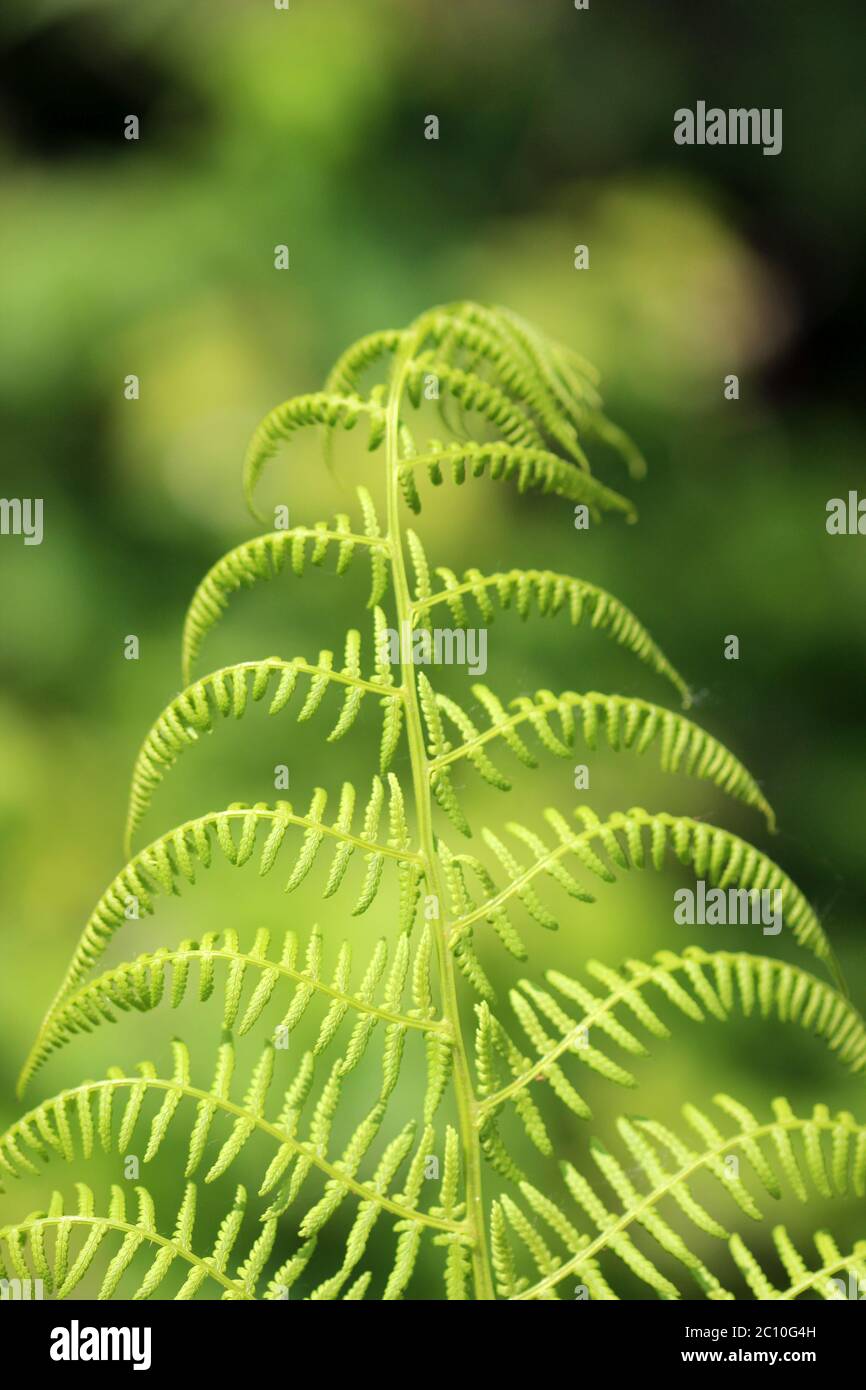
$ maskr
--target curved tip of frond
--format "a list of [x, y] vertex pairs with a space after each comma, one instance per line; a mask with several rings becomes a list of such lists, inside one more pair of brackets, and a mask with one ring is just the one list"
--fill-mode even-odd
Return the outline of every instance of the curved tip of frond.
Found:
[[764, 818], [767, 829], [770, 834], [775, 835], [778, 830], [776, 812], [761, 790], [759, 785], [753, 779], [754, 794], [752, 803], [755, 808]]
[[251, 440], [245, 453], [242, 469], [242, 483], [243, 495], [249, 511], [255, 520], [260, 524], [266, 524], [266, 519], [257, 506], [255, 500], [255, 492], [265, 459], [264, 453], [257, 432]]
[[21, 1068], [16, 1083], [15, 1091], [16, 1097], [19, 1101], [23, 1099], [30, 1081], [38, 1065], [37, 1052], [35, 1046], [30, 1051]]
[[834, 984], [839, 993], [845, 1000], [850, 1000], [851, 996], [840, 962], [834, 950], [828, 941], [826, 945], [826, 950], [823, 957], [826, 966], [831, 975]]
[[648, 470], [645, 458], [628, 434], [618, 426], [614, 424], [605, 416], [599, 414], [591, 419], [589, 426], [590, 430], [595, 433], [599, 440], [604, 443], [617, 454], [625, 465], [627, 473], [632, 480], [639, 481], [645, 478]]
[[648, 469], [646, 461], [643, 456], [636, 448], [632, 448], [627, 458], [627, 464], [629, 475], [633, 480], [640, 480], [646, 477]]
[[255, 479], [247, 479], [245, 475], [243, 489], [244, 497], [249, 511], [254, 520], [261, 525], [267, 525], [268, 521], [266, 517], [256, 504], [254, 495], [256, 483]]

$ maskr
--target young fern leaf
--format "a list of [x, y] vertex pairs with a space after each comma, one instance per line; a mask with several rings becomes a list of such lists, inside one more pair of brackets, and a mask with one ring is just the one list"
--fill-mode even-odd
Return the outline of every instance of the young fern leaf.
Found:
[[361, 418], [369, 422], [368, 449], [374, 451], [381, 446], [385, 436], [385, 412], [379, 403], [356, 396], [345, 397], [327, 392], [319, 392], [289, 400], [269, 413], [256, 430], [246, 453], [243, 472], [244, 492], [250, 510], [261, 522], [265, 519], [256, 511], [254, 499], [256, 487], [266, 462], [276, 454], [281, 443], [290, 439], [298, 430], [312, 425], [339, 426], [345, 430], [352, 430]]
[[514, 334], [503, 335], [502, 328], [495, 316], [477, 306], [467, 306], [465, 318], [456, 305], [456, 317], [445, 314], [430, 323], [429, 335], [437, 345], [437, 355], [455, 366], [458, 358], [484, 365], [509, 396], [517, 399], [542, 430], [582, 467], [588, 470], [590, 465], [578, 443], [576, 429], [558, 412], [555, 398], [544, 380], [540, 378], [528, 353], [515, 354], [513, 347], [521, 345]]
[[[71, 1297], [99, 1265], [99, 1297], [258, 1299], [405, 1299], [437, 1278], [446, 1299], [554, 1300], [571, 1295], [570, 1280], [601, 1301], [619, 1298], [622, 1272], [660, 1298], [680, 1298], [682, 1275], [707, 1298], [728, 1298], [736, 1281], [759, 1298], [834, 1297], [836, 1276], [866, 1272], [865, 1243], [845, 1254], [819, 1231], [817, 1269], [809, 1269], [782, 1228], [774, 1233], [787, 1289], [765, 1275], [736, 1227], [763, 1216], [756, 1189], [806, 1198], [865, 1194], [866, 1127], [819, 1104], [802, 1117], [778, 1100], [768, 1121], [721, 1095], [726, 1133], [703, 1110], [687, 1106], [688, 1141], [661, 1119], [619, 1121], [620, 1159], [594, 1139], [585, 1171], [572, 1162], [535, 1183], [526, 1176], [555, 1163], [564, 1120], [588, 1118], [596, 1085], [635, 1083], [627, 1064], [679, 1019], [731, 1021], [738, 1014], [808, 1029], [858, 1078], [866, 1068], [865, 1024], [843, 993], [795, 965], [745, 952], [665, 951], [614, 969], [589, 961], [589, 985], [541, 962], [507, 985], [508, 1023], [488, 975], [490, 927], [513, 958], [527, 960], [557, 921], [547, 895], [591, 904], [593, 878], [614, 885], [621, 870], [663, 866], [670, 855], [716, 888], [779, 892], [784, 920], [796, 941], [840, 976], [824, 929], [791, 878], [757, 847], [705, 821], [635, 809], [601, 818], [589, 807], [548, 809], [542, 834], [515, 821], [480, 831], [478, 853], [454, 853], [440, 833], [449, 822], [467, 836], [474, 828], [458, 794], [467, 765], [500, 790], [537, 766], [539, 749], [570, 758], [577, 743], [658, 754], [662, 770], [703, 778], [774, 821], [765, 793], [735, 756], [694, 722], [636, 695], [538, 691], [505, 702], [483, 683], [446, 696], [402, 648], [394, 659], [389, 634], [426, 628], [442, 615], [458, 628], [507, 608], [525, 619], [562, 614], [611, 638], [691, 703], [686, 683], [630, 609], [592, 581], [546, 569], [454, 570], [427, 559], [423, 537], [404, 523], [423, 509], [420, 484], [496, 480], [632, 520], [633, 504], [596, 475], [597, 445], [618, 455], [633, 478], [645, 471], [638, 449], [603, 413], [595, 369], [506, 309], [461, 301], [428, 310], [406, 328], [371, 333], [341, 355], [322, 390], [278, 405], [256, 430], [244, 460], [243, 488], [252, 509], [265, 465], [309, 426], [330, 441], [357, 426], [382, 473], [383, 523], [366, 488], [358, 487], [356, 514], [252, 537], [217, 561], [194, 593], [183, 631], [183, 685], [147, 733], [133, 771], [127, 836], [137, 831], [157, 788], [194, 742], [255, 702], [308, 728], [293, 735], [334, 741], [351, 733], [370, 698], [382, 708], [377, 768], [365, 793], [345, 780], [334, 802], [318, 787], [304, 807], [236, 802], [178, 825], [129, 857], [93, 910], [22, 1071], [21, 1085], [80, 1035], [162, 1008], [219, 1009], [221, 1037], [203, 1072], [182, 1041], [131, 1070], [118, 1066], [39, 1101], [0, 1137], [0, 1180], [37, 1179], [45, 1163], [106, 1164], [110, 1182], [134, 1143], [146, 1164], [174, 1166], [181, 1194], [173, 1221], [161, 1228], [148, 1188], [112, 1187], [105, 1207], [82, 1182], [72, 1210], [56, 1192], [45, 1209], [0, 1226], [0, 1274], [42, 1278], [55, 1297]], [[216, 859], [279, 874], [290, 893], [323, 864], [322, 893], [350, 918], [375, 909], [382, 927], [361, 951], [350, 921], [338, 934], [294, 921], [273, 943], [268, 929], [213, 923], [177, 945], [159, 941], [133, 960], [102, 960], [126, 922], [155, 912], [162, 896], [190, 891]], [[369, 565], [369, 586], [348, 585], [343, 647], [308, 662], [290, 646], [265, 659], [246, 654], [194, 680], [200, 650], [239, 590], [327, 563], [343, 576], [360, 555]], [[196, 1206], [208, 1201], [211, 1248], [195, 1237]], [[430, 383], [445, 439], [428, 435]], [[360, 638], [362, 605], [372, 614], [372, 641]], [[241, 1164], [257, 1190], [233, 1188]], [[476, 1003], [475, 1045], [465, 1028]]]
[[605, 443], [624, 460], [632, 479], [645, 476], [646, 465], [642, 455], [625, 433], [607, 419], [600, 410], [600, 399], [596, 390], [598, 376], [589, 365], [569, 348], [545, 338], [531, 325], [508, 309], [501, 311], [513, 337], [523, 348], [529, 358], [536, 366], [559, 406], [578, 431], [596, 442]]
[[325, 389], [327, 393], [348, 396], [358, 394], [364, 372], [382, 359], [393, 355], [399, 348], [404, 336], [401, 330], [386, 330], [369, 334], [352, 345], [340, 356], [328, 376]]

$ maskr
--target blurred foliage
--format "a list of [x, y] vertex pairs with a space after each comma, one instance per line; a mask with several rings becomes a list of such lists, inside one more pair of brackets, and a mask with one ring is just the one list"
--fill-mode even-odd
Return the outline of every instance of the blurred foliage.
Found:
[[[13, 1078], [88, 910], [118, 865], [127, 770], [147, 726], [178, 687], [181, 616], [195, 582], [220, 553], [253, 531], [240, 501], [240, 459], [251, 428], [275, 401], [318, 386], [335, 354], [364, 331], [404, 322], [432, 302], [463, 297], [507, 303], [585, 354], [601, 369], [608, 412], [642, 444], [650, 463], [638, 526], [574, 531], [568, 507], [486, 486], [432, 499], [424, 515], [428, 553], [451, 565], [545, 563], [606, 585], [631, 605], [701, 694], [699, 718], [745, 759], [779, 812], [781, 832], [771, 844], [752, 819], [705, 789], [660, 779], [649, 762], [593, 756], [591, 801], [601, 807], [641, 804], [719, 817], [775, 854], [823, 913], [856, 997], [864, 999], [863, 717], [865, 542], [825, 535], [825, 502], [863, 484], [864, 435], [856, 352], [863, 312], [862, 35], [859, 7], [781, 4], [622, 3], [577, 14], [566, 1], [293, 0], [287, 14], [260, 0], [154, 0], [136, 7], [105, 0], [20, 0], [0, 16], [0, 159], [2, 163], [0, 397], [6, 495], [45, 497], [45, 544], [1, 543], [0, 865], [3, 873], [0, 1122], [14, 1115]], [[641, 1067], [640, 1111], [670, 1122], [685, 1096], [701, 1103], [721, 1087], [764, 1111], [772, 1094], [858, 1107], [855, 1085], [804, 1039], [756, 1024], [678, 1033]], [[293, 795], [370, 766], [357, 741], [322, 761], [290, 723], [276, 733], [264, 721], [252, 731], [223, 732], [157, 800], [153, 824], [237, 798], [271, 797], [274, 761], [290, 763]], [[491, 685], [505, 696], [546, 686], [665, 693], [592, 634], [507, 620], [491, 632]], [[634, 876], [550, 940], [531, 939], [565, 970], [684, 944], [670, 921], [671, 881]], [[326, 577], [239, 602], [210, 656], [315, 653], [339, 633], [346, 593]], [[683, 149], [672, 144], [673, 109], [695, 102], [784, 107], [784, 152], [772, 159], [751, 148]], [[273, 487], [297, 520], [316, 520], [345, 505], [358, 472], [352, 450], [341, 451], [333, 476], [307, 443], [294, 449]], [[38, 1083], [53, 1089], [113, 1060], [132, 1062], [164, 1047], [154, 1020], [142, 1019], [68, 1049]], [[528, 808], [573, 800], [570, 767], [549, 765], [519, 787]], [[223, 913], [227, 883], [217, 880], [176, 910], [178, 939]], [[608, 1087], [592, 1098], [601, 1135], [631, 1098]], [[276, 927], [283, 909], [245, 892], [243, 904]], [[491, 797], [467, 788], [476, 821], [501, 812]], [[587, 1136], [568, 1129], [558, 1146], [579, 1161]], [[176, 1192], [170, 1164], [149, 1180], [159, 1196]], [[723, 376], [740, 374], [741, 400], [723, 400]], [[140, 636], [141, 661], [122, 660], [125, 634]], [[725, 634], [741, 637], [740, 661], [722, 660]], [[141, 140], [122, 139], [125, 114], [140, 115]], [[590, 245], [591, 269], [572, 269], [573, 246]], [[290, 245], [291, 270], [273, 270], [273, 247]], [[123, 377], [141, 376], [141, 400], [124, 400]], [[3, 1200], [26, 1211], [43, 1184]], [[438, 144], [422, 138], [428, 112], [442, 122]], [[850, 1213], [842, 1202], [825, 1224], [843, 1233]], [[693, 928], [689, 938], [714, 948], [719, 930]], [[312, 898], [302, 906], [328, 929], [329, 915]], [[816, 1224], [784, 1206], [793, 1231]], [[124, 947], [147, 949], [147, 923]], [[751, 1242], [772, 1271], [766, 1235]]]

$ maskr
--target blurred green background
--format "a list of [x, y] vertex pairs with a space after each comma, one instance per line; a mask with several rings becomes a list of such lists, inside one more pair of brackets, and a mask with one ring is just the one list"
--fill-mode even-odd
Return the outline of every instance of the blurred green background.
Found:
[[[0, 1124], [17, 1115], [16, 1072], [95, 899], [119, 867], [127, 775], [144, 732], [178, 688], [180, 628], [195, 583], [220, 554], [254, 532], [240, 496], [240, 459], [254, 424], [279, 399], [319, 387], [335, 355], [363, 332], [404, 323], [432, 303], [463, 297], [508, 304], [599, 366], [607, 412], [641, 444], [651, 468], [637, 486], [605, 459], [604, 479], [635, 493], [641, 523], [573, 530], [570, 506], [486, 483], [433, 495], [421, 521], [429, 556], [458, 568], [545, 564], [605, 585], [631, 606], [700, 695], [697, 717], [745, 760], [779, 813], [779, 835], [721, 795], [626, 755], [577, 753], [591, 768], [590, 803], [600, 810], [636, 805], [707, 816], [745, 834], [780, 861], [822, 914], [857, 1000], [866, 989], [862, 931], [866, 541], [825, 534], [825, 503], [863, 485], [863, 39], [858, 5], [623, 3], [576, 12], [568, 1], [292, 0], [288, 14], [261, 0], [120, 3], [35, 0], [5, 6], [0, 21], [0, 156], [2, 160], [0, 394], [5, 495], [45, 498], [44, 544], [0, 543], [1, 765]], [[861, 1084], [799, 1030], [754, 1022], [696, 1027], [684, 1021], [637, 1066], [637, 1097], [599, 1082], [589, 1087], [594, 1131], [615, 1148], [614, 1116], [635, 1109], [671, 1124], [685, 1098], [705, 1105], [722, 1088], [765, 1113], [771, 1096], [852, 1109], [866, 1119]], [[274, 762], [290, 765], [292, 800], [373, 772], [372, 725], [332, 748], [287, 718], [269, 723], [258, 711], [193, 752], [157, 798], [147, 832], [233, 800], [272, 800]], [[620, 689], [671, 702], [666, 686], [602, 638], [561, 620], [503, 621], [491, 628], [489, 682], [503, 699], [538, 689]], [[306, 890], [295, 899], [217, 869], [203, 887], [129, 933], [119, 958], [213, 928], [322, 924], [331, 961], [344, 934], [357, 939], [359, 967], [390, 920], [381, 907], [359, 925]], [[363, 616], [360, 582], [340, 583], [328, 572], [239, 597], [199, 667], [270, 654], [314, 656]], [[670, 918], [675, 871], [631, 876], [565, 916], [557, 939], [528, 928], [533, 956], [577, 974], [590, 956], [611, 963], [687, 943]], [[293, 521], [314, 521], [351, 506], [355, 482], [375, 475], [344, 445], [329, 475], [313, 440], [299, 442], [270, 469], [267, 500], [288, 502]], [[784, 152], [674, 146], [673, 111], [696, 102], [784, 108]], [[39, 1077], [28, 1099], [144, 1056], [166, 1064], [166, 1010], [71, 1045]], [[822, 1223], [841, 1237], [866, 1233], [862, 1203], [760, 1204], [801, 1238]], [[544, 758], [536, 774], [514, 773], [522, 820], [534, 825], [543, 804], [573, 805], [572, 764]], [[82, 1173], [102, 1192], [118, 1161], [97, 1159], [0, 1197], [0, 1223], [39, 1204], [51, 1179], [68, 1190]], [[686, 937], [712, 950], [733, 943], [811, 963], [786, 939], [697, 926]], [[560, 1156], [583, 1162], [590, 1128], [548, 1109]], [[473, 823], [498, 825], [516, 808], [465, 778]], [[208, 1074], [218, 1006], [190, 1014], [186, 1036]], [[145, 1175], [164, 1212], [177, 1197], [176, 1150]], [[436, 1255], [423, 1266], [413, 1294], [436, 1296]], [[767, 1224], [746, 1237], [776, 1275]], [[482, 954], [504, 989], [515, 972], [493, 951]], [[711, 1257], [731, 1288], [742, 1290], [724, 1250]], [[590, 270], [573, 270], [575, 244], [590, 246]], [[726, 374], [740, 375], [740, 400], [722, 398]], [[274, 270], [275, 244], [290, 246], [291, 269]], [[139, 636], [141, 660], [123, 660], [123, 638]], [[141, 400], [123, 398], [126, 374], [140, 376]], [[723, 660], [723, 640], [739, 635], [740, 661]], [[142, 122], [139, 142], [122, 138], [128, 113]], [[440, 117], [439, 142], [423, 139], [428, 113]], [[256, 1188], [256, 1164], [245, 1158], [236, 1175]], [[531, 1176], [553, 1192], [541, 1163]]]

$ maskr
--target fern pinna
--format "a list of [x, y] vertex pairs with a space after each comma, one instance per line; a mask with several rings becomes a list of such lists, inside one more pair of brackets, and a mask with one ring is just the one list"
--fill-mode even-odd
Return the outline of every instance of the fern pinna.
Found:
[[[434, 569], [404, 514], [421, 512], [421, 483], [460, 484], [482, 476], [630, 518], [631, 504], [592, 475], [587, 452], [612, 446], [635, 477], [643, 470], [639, 453], [603, 415], [591, 368], [508, 311], [462, 302], [426, 312], [405, 330], [373, 333], [339, 359], [323, 391], [284, 402], [258, 426], [245, 459], [244, 487], [252, 509], [264, 467], [298, 431], [321, 427], [327, 440], [357, 426], [382, 462], [384, 510], [360, 487], [357, 514], [261, 535], [231, 550], [204, 577], [190, 604], [183, 639], [184, 687], [150, 729], [134, 766], [127, 830], [128, 860], [96, 904], [22, 1071], [23, 1089], [49, 1057], [86, 1030], [193, 995], [220, 1003], [223, 1035], [214, 1058], [175, 1040], [169, 1062], [112, 1069], [38, 1104], [0, 1137], [0, 1176], [40, 1172], [42, 1160], [88, 1158], [97, 1146], [122, 1158], [139, 1137], [144, 1163], [154, 1160], [170, 1133], [187, 1155], [178, 1211], [159, 1211], [147, 1187], [118, 1183], [98, 1195], [87, 1185], [0, 1229], [0, 1250], [7, 1278], [39, 1278], [59, 1298], [85, 1286], [100, 1296], [262, 1298], [411, 1298], [418, 1257], [439, 1264], [447, 1298], [546, 1299], [633, 1295], [730, 1297], [737, 1278], [759, 1298], [836, 1297], [841, 1276], [866, 1277], [866, 1243], [840, 1250], [826, 1231], [805, 1256], [781, 1226], [773, 1236], [787, 1283], [771, 1282], [740, 1230], [786, 1187], [802, 1198], [865, 1191], [866, 1125], [819, 1104], [804, 1114], [777, 1098], [757, 1114], [725, 1094], [684, 1110], [682, 1129], [635, 1117], [619, 1121], [617, 1154], [594, 1142], [591, 1172], [555, 1158], [565, 1111], [584, 1124], [593, 1086], [634, 1084], [628, 1061], [670, 1032], [664, 1013], [687, 1024], [753, 1014], [810, 1030], [855, 1074], [866, 1065], [865, 1026], [841, 987], [831, 947], [813, 910], [782, 868], [751, 844], [704, 821], [634, 808], [600, 818], [589, 806], [549, 808], [541, 824], [505, 823], [472, 837], [458, 789], [470, 772], [507, 791], [517, 765], [532, 769], [544, 753], [567, 758], [578, 743], [658, 756], [660, 768], [707, 779], [774, 823], [761, 789], [734, 755], [686, 716], [641, 699], [586, 690], [516, 696], [474, 683], [472, 710], [442, 692], [404, 649], [395, 666], [386, 649], [389, 632], [425, 633], [441, 614], [459, 629], [511, 606], [528, 620], [555, 613], [613, 639], [689, 700], [688, 688], [635, 616], [613, 596], [586, 580], [541, 569]], [[592, 881], [663, 864], [672, 854], [695, 875], [723, 888], [779, 890], [786, 928], [831, 978], [764, 955], [687, 947], [612, 966], [590, 961], [581, 979], [537, 967], [516, 981], [506, 1002], [496, 998], [485, 968], [493, 939], [523, 963], [527, 923], [552, 928], [565, 902], [592, 903]], [[329, 741], [349, 734], [363, 706], [379, 709], [378, 765], [366, 785], [315, 790], [309, 804], [234, 804], [191, 820], [134, 849], [157, 787], [198, 739], [258, 701], [303, 723], [330, 708]], [[267, 656], [193, 676], [209, 635], [241, 588], [324, 564], [343, 574], [367, 571], [369, 634], [348, 630], [342, 654]], [[343, 944], [292, 916], [283, 936], [242, 924], [108, 966], [102, 956], [132, 915], [158, 914], [164, 895], [190, 892], [217, 858], [276, 876], [291, 894], [314, 870], [347, 915]], [[253, 1197], [230, 1176], [223, 1204], [206, 1203], [216, 1234], [197, 1239], [193, 1221], [206, 1193], [257, 1140], [264, 1157]], [[368, 958], [355, 962], [350, 917], [381, 910], [384, 935]], [[524, 1143], [551, 1160], [544, 1191], [526, 1178], [521, 1165]], [[431, 380], [448, 442], [425, 437]], [[237, 1061], [239, 1039], [258, 1037], [252, 1067]], [[414, 1089], [393, 1099], [408, 1066]]]

